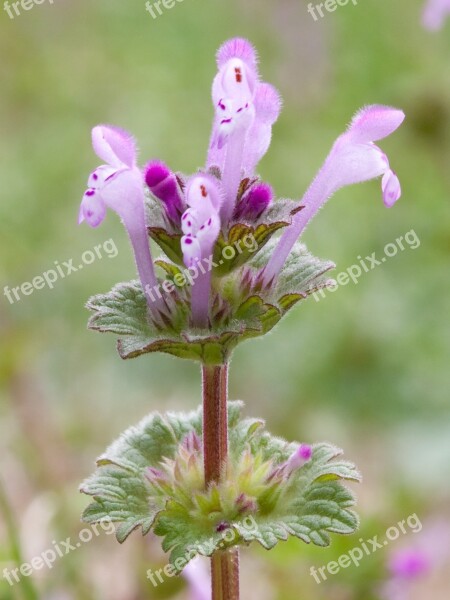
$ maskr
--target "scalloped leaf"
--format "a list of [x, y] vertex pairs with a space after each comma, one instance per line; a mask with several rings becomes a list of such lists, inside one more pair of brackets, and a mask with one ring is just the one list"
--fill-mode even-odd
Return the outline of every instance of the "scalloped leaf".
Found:
[[[192, 500], [183, 493], [180, 497], [169, 496], [151, 486], [145, 474], [148, 467], [160, 468], [163, 459], [174, 459], [180, 444], [191, 431], [201, 434], [202, 412], [201, 408], [189, 413], [154, 413], [146, 417], [137, 425], [128, 429], [98, 458], [96, 472], [82, 484], [80, 490], [94, 499], [83, 513], [83, 520], [90, 523], [108, 519], [118, 524], [116, 534], [118, 541], [123, 542], [132, 531], [140, 527], [144, 535], [153, 528], [155, 533], [163, 538], [162, 545], [164, 550], [170, 553], [170, 561], [179, 572], [188, 560], [198, 554], [209, 556], [218, 549], [225, 549], [237, 544], [256, 541], [268, 549], [291, 535], [320, 546], [329, 545], [331, 533], [351, 534], [358, 526], [358, 519], [351, 509], [354, 503], [353, 494], [340, 483], [344, 480], [358, 481], [360, 477], [353, 464], [339, 459], [342, 451], [326, 443], [314, 445], [311, 461], [293, 473], [287, 481], [278, 485], [277, 500], [268, 510], [266, 491], [259, 497], [259, 512], [236, 517], [235, 509], [231, 514], [225, 504], [222, 510], [219, 487], [211, 488], [214, 512], [205, 512], [201, 518], [193, 519]], [[252, 455], [276, 465], [283, 464], [298, 446], [276, 437], [264, 430], [264, 422], [259, 419], [241, 418], [242, 402], [229, 402], [228, 407], [230, 462], [237, 464], [245, 450], [250, 450]], [[226, 523], [225, 532], [218, 528], [218, 523]], [[186, 558], [181, 567], [177, 559]], [[268, 491], [274, 486], [268, 483]], [[197, 501], [202, 497], [196, 493]]]
[[180, 358], [195, 360], [208, 364], [222, 364], [227, 361], [234, 347], [241, 341], [260, 334], [262, 326], [255, 320], [249, 320], [246, 327], [244, 322], [235, 320], [228, 325], [214, 331], [189, 330], [186, 325], [188, 314], [184, 298], [172, 304], [173, 323], [171, 328], [165, 331], [158, 328], [148, 318], [147, 302], [139, 281], [117, 284], [109, 293], [92, 297], [85, 306], [94, 312], [88, 323], [88, 328], [102, 332], [113, 332], [121, 336], [118, 342], [118, 352], [123, 359], [128, 359], [152, 352], [164, 352]]
[[248, 543], [255, 541], [259, 543], [266, 549], [271, 549], [280, 541], [284, 541], [290, 536], [294, 536], [307, 543], [312, 543], [319, 546], [327, 546], [331, 543], [329, 533], [350, 534], [356, 530], [359, 523], [357, 515], [349, 508], [355, 504], [353, 493], [337, 481], [332, 481], [325, 483], [318, 481], [307, 486], [295, 503], [285, 507], [285, 514], [278, 517], [272, 516], [262, 519], [257, 519], [257, 528], [248, 529], [238, 524], [236, 528], [243, 540]]
[[[329, 462], [341, 454], [340, 450], [327, 444], [314, 445], [312, 460], [299, 470], [292, 478], [292, 482], [284, 493], [275, 511], [269, 514], [261, 512], [228, 522], [228, 528], [225, 534], [218, 533], [213, 523], [193, 522], [189, 509], [181, 503], [169, 502], [164, 511], [160, 513], [154, 530], [156, 534], [163, 537], [163, 549], [170, 553], [170, 562], [177, 569], [176, 559], [189, 556], [192, 551], [205, 556], [210, 556], [217, 550], [221, 550], [243, 543], [257, 542], [267, 549], [271, 549], [280, 541], [284, 541], [290, 536], [294, 536], [307, 543], [323, 546], [330, 545], [330, 533], [351, 534], [358, 528], [358, 516], [351, 509], [355, 502], [352, 492], [342, 484], [342, 480], [360, 481], [360, 475], [354, 466], [345, 462]], [[231, 447], [236, 444], [232, 454], [238, 456], [246, 444], [250, 444], [253, 453], [261, 451], [276, 463], [285, 461], [297, 446], [261, 431], [262, 422], [244, 419], [230, 435]]]
[[[262, 289], [252, 282], [256, 276], [254, 271], [263, 267], [270, 253], [263, 252], [251, 261], [250, 268], [244, 267], [225, 278], [213, 280], [214, 298], [212, 309], [212, 326], [208, 329], [190, 328], [190, 286], [173, 286], [172, 292], [163, 295], [171, 317], [162, 315], [159, 322], [149, 318], [147, 302], [139, 282], [135, 281], [117, 284], [109, 293], [95, 296], [88, 301], [87, 308], [94, 312], [88, 323], [89, 328], [102, 332], [112, 332], [119, 335], [118, 350], [121, 357], [127, 359], [154, 352], [164, 352], [176, 357], [198, 361], [207, 364], [221, 364], [227, 361], [235, 347], [241, 342], [264, 334], [271, 330], [293, 306], [314, 292], [331, 284], [326, 272], [335, 266], [328, 261], [323, 261], [312, 256], [303, 244], [297, 244], [288, 259], [275, 288]], [[166, 260], [160, 259], [155, 262], [166, 274], [169, 280], [182, 273], [177, 265]]]
[[[167, 499], [151, 496], [151, 490], [144, 473], [149, 466], [157, 467], [164, 457], [174, 457], [179, 445], [189, 432], [194, 431], [201, 436], [202, 422], [202, 410], [200, 406], [197, 410], [187, 413], [153, 413], [144, 418], [138, 424], [127, 429], [96, 461], [97, 469], [94, 474], [84, 481], [80, 488], [81, 492], [93, 497], [93, 501], [83, 512], [82, 518], [85, 522], [94, 523], [107, 519], [119, 524], [116, 530], [116, 537], [121, 544], [133, 530], [141, 527], [144, 536], [149, 532], [158, 514], [164, 509]], [[229, 402], [228, 407], [229, 428], [234, 429], [239, 422], [243, 402]]]

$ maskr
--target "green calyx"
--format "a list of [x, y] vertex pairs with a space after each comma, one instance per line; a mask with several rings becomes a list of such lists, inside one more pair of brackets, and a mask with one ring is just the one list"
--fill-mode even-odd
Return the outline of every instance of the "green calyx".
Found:
[[[294, 247], [277, 281], [270, 287], [262, 288], [259, 275], [269, 259], [274, 243], [272, 239], [245, 264], [237, 267], [225, 276], [213, 273], [210, 324], [206, 330], [193, 327], [190, 321], [190, 285], [179, 265], [165, 258], [156, 261], [165, 277], [160, 278], [161, 293], [167, 305], [168, 316], [159, 319], [151, 318], [146, 297], [139, 282], [133, 281], [116, 285], [109, 293], [92, 297], [86, 305], [93, 313], [89, 321], [89, 328], [102, 332], [111, 332], [119, 335], [118, 350], [121, 357], [127, 359], [153, 352], [165, 352], [177, 357], [199, 361], [207, 365], [222, 364], [228, 361], [234, 348], [242, 341], [264, 335], [274, 327], [293, 306], [313, 293], [330, 284], [327, 272], [334, 267], [333, 263], [314, 258], [300, 242]], [[165, 293], [163, 285], [170, 291]]]
[[197, 554], [209, 556], [216, 550], [256, 541], [268, 549], [291, 535], [321, 546], [329, 545], [329, 532], [348, 534], [356, 529], [358, 521], [353, 511], [354, 497], [342, 482], [346, 480], [359, 481], [359, 475], [354, 466], [339, 459], [340, 451], [327, 444], [314, 444], [311, 460], [286, 476], [280, 468], [299, 446], [269, 435], [260, 419], [241, 419], [242, 403], [228, 404], [230, 451], [228, 462], [224, 465], [221, 480], [205, 487], [201, 441], [201, 410], [187, 414], [151, 414], [135, 427], [129, 429], [97, 460], [97, 470], [81, 487], [82, 492], [91, 496], [93, 500], [82, 515], [85, 522], [94, 523], [107, 519], [117, 523], [116, 536], [122, 543], [133, 530], [141, 527], [144, 535], [152, 529], [162, 540], [162, 548], [170, 553], [170, 561], [178, 572]]

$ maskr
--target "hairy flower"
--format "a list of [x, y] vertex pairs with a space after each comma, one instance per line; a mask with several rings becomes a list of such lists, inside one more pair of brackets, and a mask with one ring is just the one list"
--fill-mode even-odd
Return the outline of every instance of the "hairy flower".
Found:
[[401, 125], [405, 117], [402, 111], [386, 106], [374, 105], [365, 108], [356, 114], [346, 132], [337, 139], [323, 165], [302, 200], [304, 207], [294, 218], [292, 224], [284, 233], [265, 270], [264, 277], [266, 284], [270, 283], [280, 271], [295, 242], [315, 215], [323, 205], [336, 191], [345, 186], [370, 180], [382, 176], [382, 191], [384, 204], [391, 208], [401, 196], [401, 187], [396, 174], [392, 171], [387, 157], [374, 142], [387, 137]]
[[207, 167], [215, 166], [219, 168], [222, 174], [222, 181], [225, 197], [221, 213], [225, 225], [233, 215], [241, 179], [252, 176], [259, 161], [269, 148], [271, 137], [272, 126], [277, 119], [281, 108], [281, 102], [278, 92], [269, 84], [259, 82], [256, 53], [250, 42], [237, 38], [227, 42], [218, 50], [217, 61], [219, 70], [213, 82], [212, 97], [216, 113], [208, 156]]
[[176, 177], [164, 163], [158, 160], [155, 160], [148, 163], [145, 169], [145, 180], [148, 187], [154, 196], [158, 198], [165, 206], [168, 216], [174, 224], [180, 224], [181, 215], [184, 209], [184, 205], [182, 197], [182, 193], [179, 187]]
[[[333, 265], [312, 258], [298, 242], [306, 226], [329, 198], [342, 187], [380, 177], [384, 205], [391, 208], [401, 196], [400, 183], [385, 153], [375, 144], [399, 128], [405, 116], [401, 110], [381, 105], [369, 106], [358, 112], [345, 132], [339, 136], [313, 182], [301, 200], [277, 199], [271, 186], [259, 178], [255, 170], [270, 146], [273, 126], [279, 116], [282, 104], [278, 91], [268, 83], [261, 81], [255, 49], [247, 40], [236, 38], [223, 43], [217, 54], [217, 70], [212, 86], [214, 117], [205, 166], [190, 177], [177, 172], [159, 160], [151, 160], [142, 171], [136, 166], [136, 147], [130, 135], [114, 127], [100, 126], [93, 130], [94, 150], [106, 162], [92, 174], [80, 211], [80, 218], [95, 227], [103, 220], [108, 206], [117, 212], [127, 228], [134, 250], [142, 287], [146, 291], [150, 310], [157, 308], [163, 324], [150, 331], [147, 315], [135, 304], [134, 315], [142, 315], [141, 330], [137, 345], [121, 344], [124, 357], [158, 349], [187, 358], [200, 356], [202, 361], [220, 364], [242, 338], [265, 334], [297, 301], [330, 282], [322, 277]], [[162, 283], [156, 279], [147, 234], [158, 244], [165, 254], [157, 263], [173, 281]], [[135, 290], [115, 292], [139, 302]], [[160, 335], [162, 328], [172, 333], [163, 341]], [[283, 233], [276, 244], [274, 237], [281, 229]]]
[[[151, 255], [148, 242], [144, 211], [144, 183], [142, 175], [136, 164], [137, 152], [135, 143], [131, 135], [121, 129], [105, 125], [99, 125], [92, 130], [92, 140], [94, 151], [106, 163], [97, 168], [90, 176], [88, 182], [88, 188], [81, 203], [79, 214], [79, 223], [85, 221], [92, 227], [98, 227], [105, 218], [107, 206], [115, 211], [121, 219], [128, 233], [134, 252], [137, 267], [143, 289], [150, 290], [156, 286], [156, 279]], [[154, 303], [153, 308], [159, 308]]]

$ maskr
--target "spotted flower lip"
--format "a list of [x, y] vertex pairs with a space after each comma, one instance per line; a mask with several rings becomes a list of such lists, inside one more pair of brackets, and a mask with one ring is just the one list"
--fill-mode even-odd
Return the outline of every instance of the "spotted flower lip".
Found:
[[163, 303], [150, 297], [149, 293], [157, 284], [147, 236], [144, 208], [144, 183], [142, 174], [136, 165], [137, 153], [135, 141], [129, 133], [121, 129], [107, 125], [99, 125], [92, 129], [92, 143], [95, 152], [106, 164], [100, 166], [89, 176], [88, 187], [80, 206], [79, 223], [85, 221], [92, 227], [98, 227], [106, 216], [107, 208], [111, 209], [119, 215], [126, 229], [132, 245], [138, 271], [143, 289], [146, 291], [150, 310], [163, 309]]
[[[323, 165], [301, 201], [281, 201], [277, 206], [271, 186], [258, 178], [256, 168], [270, 146], [273, 126], [280, 115], [282, 101], [276, 88], [260, 78], [257, 53], [251, 43], [242, 38], [234, 38], [225, 42], [217, 52], [217, 71], [212, 83], [213, 123], [205, 166], [192, 176], [177, 174], [161, 160], [153, 159], [141, 170], [137, 165], [136, 142], [127, 131], [108, 125], [99, 125], [92, 130], [93, 149], [104, 162], [91, 175], [80, 208], [79, 221], [96, 228], [104, 220], [108, 207], [117, 212], [126, 227], [134, 252], [142, 287], [146, 291], [150, 310], [156, 309], [161, 313], [173, 299], [176, 303], [177, 294], [165, 299], [152, 291], [160, 287], [155, 275], [146, 229], [171, 260], [183, 263], [192, 275], [183, 301], [190, 302], [189, 326], [204, 330], [229, 316], [229, 298], [225, 298], [215, 280], [233, 273], [248, 261], [250, 269], [242, 276], [249, 286], [264, 293], [272, 288], [298, 238], [321, 207], [339, 188], [380, 177], [383, 201], [386, 207], [392, 207], [402, 195], [398, 175], [392, 170], [387, 156], [376, 143], [394, 132], [406, 117], [401, 110], [381, 105], [367, 106], [357, 113], [346, 130], [335, 141]], [[213, 262], [227, 242], [231, 244], [246, 231], [257, 231], [263, 246], [283, 226], [283, 232], [266, 264], [253, 273], [249, 253], [244, 253], [227, 269]], [[150, 190], [153, 213], [159, 224], [145, 223], [146, 189]]]
[[221, 211], [222, 220], [225, 225], [234, 213], [239, 185], [243, 175], [252, 176], [259, 161], [267, 151], [270, 144], [272, 126], [277, 119], [281, 108], [280, 96], [274, 87], [269, 84], [260, 82], [257, 66], [257, 56], [253, 46], [246, 40], [237, 37], [222, 45], [217, 54], [218, 73], [213, 81], [212, 96], [216, 113], [206, 167], [217, 166], [222, 174], [222, 181], [225, 196]]
[[222, 192], [218, 182], [214, 177], [204, 174], [200, 174], [191, 178], [187, 185], [185, 197], [188, 207], [181, 219], [181, 226], [184, 234], [180, 241], [185, 264], [189, 268], [194, 268], [197, 273], [197, 278], [191, 292], [191, 307], [193, 323], [199, 327], [204, 327], [208, 326], [209, 301], [211, 282], [211, 271], [200, 267], [201, 261], [212, 256], [215, 243], [219, 234], [221, 222], [219, 213], [222, 202]]

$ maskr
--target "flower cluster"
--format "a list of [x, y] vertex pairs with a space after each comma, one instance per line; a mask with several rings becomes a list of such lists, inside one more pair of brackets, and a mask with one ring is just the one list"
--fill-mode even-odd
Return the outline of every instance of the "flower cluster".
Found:
[[[405, 117], [401, 110], [379, 105], [369, 106], [357, 113], [347, 130], [337, 139], [318, 174], [302, 199], [298, 201], [276, 199], [273, 189], [256, 174], [257, 165], [270, 146], [273, 126], [280, 114], [281, 100], [278, 91], [260, 78], [255, 50], [248, 41], [237, 38], [224, 43], [217, 55], [218, 71], [212, 84], [212, 99], [215, 113], [206, 166], [190, 176], [175, 172], [160, 160], [152, 160], [141, 170], [136, 165], [136, 144], [129, 134], [119, 129], [103, 125], [93, 128], [93, 149], [105, 163], [92, 173], [81, 205], [80, 219], [95, 228], [102, 222], [108, 206], [117, 212], [126, 227], [134, 252], [141, 285], [147, 300], [147, 320], [176, 333], [169, 346], [173, 348], [176, 339], [196, 331], [221, 332], [232, 323], [235, 330], [265, 333], [294, 303], [327, 283], [320, 277], [333, 265], [308, 261], [304, 247], [298, 246], [298, 239], [310, 221], [329, 197], [342, 187], [380, 177], [384, 204], [390, 208], [401, 196], [400, 183], [385, 154], [375, 143], [389, 135], [399, 127]], [[178, 289], [162, 296], [153, 293], [161, 284], [155, 272], [155, 262], [172, 277], [182, 265], [196, 273], [187, 289]], [[223, 248], [232, 243], [238, 243], [251, 233], [258, 244], [257, 254], [244, 253], [226, 265], [217, 258]], [[154, 262], [150, 253], [148, 235], [154, 240], [165, 253], [163, 259]], [[202, 269], [203, 260], [209, 260], [212, 268]], [[281, 230], [282, 234], [278, 240], [274, 234]]]
[[178, 574], [195, 555], [211, 556], [216, 550], [227, 550], [235, 546], [256, 542], [268, 549], [291, 536], [319, 546], [329, 546], [331, 534], [349, 534], [354, 532], [359, 521], [353, 510], [355, 498], [344, 482], [361, 480], [354, 465], [342, 459], [342, 451], [325, 443], [310, 445], [288, 442], [269, 433], [260, 419], [242, 417], [242, 402], [227, 402], [229, 450], [222, 463], [220, 478], [206, 483], [202, 442], [204, 424], [202, 407], [192, 413], [152, 413], [126, 431], [98, 458], [96, 471], [81, 485], [81, 491], [92, 498], [83, 515], [83, 521], [94, 524], [108, 517], [117, 524], [116, 537], [122, 544], [134, 530], [141, 528], [144, 535], [152, 531], [161, 538], [163, 551], [170, 552], [170, 562]]
[[157, 467], [149, 467], [146, 472], [146, 477], [150, 485], [152, 497], [159, 496], [174, 499], [183, 506], [197, 523], [213, 524], [218, 532], [222, 531], [229, 523], [249, 515], [255, 515], [262, 510], [266, 514], [274, 511], [283, 494], [287, 493], [294, 474], [312, 459], [312, 447], [303, 443], [284, 461], [276, 465], [272, 461], [264, 459], [262, 453], [252, 454], [249, 447], [235, 460], [230, 460], [223, 468], [223, 477], [220, 483], [205, 486], [202, 445], [200, 437], [192, 430], [181, 443], [175, 456], [171, 458], [164, 457]]

